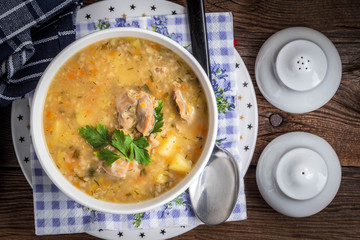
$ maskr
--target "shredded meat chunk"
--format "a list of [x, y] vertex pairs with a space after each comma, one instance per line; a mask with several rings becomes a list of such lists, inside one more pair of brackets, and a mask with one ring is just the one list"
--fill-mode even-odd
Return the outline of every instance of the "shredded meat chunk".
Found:
[[103, 164], [102, 167], [106, 173], [114, 177], [119, 178], [124, 178], [128, 175], [134, 174], [138, 175], [140, 172], [139, 164], [134, 160], [131, 162], [124, 160], [120, 159], [115, 162], [111, 164], [112, 165], [108, 167]]
[[118, 121], [121, 127], [127, 130], [129, 130], [136, 122], [136, 113], [137, 95], [135, 91], [131, 90], [129, 90], [118, 98], [116, 103], [116, 107], [118, 112]]
[[193, 112], [193, 107], [188, 105], [182, 95], [181, 91], [178, 89], [174, 91], [174, 99], [177, 108], [181, 117], [182, 118], [187, 121], [189, 122], [192, 120]]
[[116, 105], [118, 113], [118, 120], [120, 125], [123, 129], [128, 130], [136, 125], [136, 129], [140, 132], [145, 136], [149, 135], [152, 129], [155, 120], [154, 115], [154, 110], [157, 105], [155, 98], [151, 95], [147, 93], [141, 91], [129, 90], [118, 98]]
[[155, 119], [154, 114], [154, 110], [156, 106], [156, 102], [154, 97], [149, 94], [143, 93], [141, 97], [139, 98], [137, 108], [137, 120], [138, 118], [136, 129], [140, 132], [145, 136], [149, 135], [154, 123]]

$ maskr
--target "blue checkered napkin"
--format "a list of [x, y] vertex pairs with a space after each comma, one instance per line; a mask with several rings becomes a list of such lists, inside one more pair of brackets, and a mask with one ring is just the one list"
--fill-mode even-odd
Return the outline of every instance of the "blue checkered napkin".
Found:
[[43, 72], [53, 57], [74, 40], [75, 36], [73, 17], [82, 0], [53, 0], [49, 1], [35, 0], [1, 0], [0, 5], [0, 106], [4, 106], [9, 104], [14, 100], [24, 95], [34, 89]]
[[[188, 192], [183, 193], [171, 202], [148, 212], [131, 215], [114, 215], [91, 210], [67, 198], [50, 180], [42, 169], [32, 148], [31, 160], [33, 177], [34, 205], [36, 233], [40, 235], [47, 234], [53, 234], [83, 232], [101, 229], [122, 230], [140, 228], [146, 229], [153, 228], [165, 228], [175, 226], [185, 226], [201, 224], [192, 210]], [[235, 157], [239, 165], [241, 160], [238, 149], [239, 143], [239, 118], [237, 114], [235, 101], [238, 84], [235, 78], [235, 51], [233, 45], [233, 23], [231, 13], [210, 13], [206, 15], [213, 88], [217, 97], [219, 113], [218, 141], [220, 145], [230, 151]], [[78, 38], [95, 31], [99, 31], [104, 28], [123, 27], [136, 27], [160, 33], [167, 36], [186, 48], [190, 50], [190, 38], [186, 15], [174, 15], [170, 16], [160, 16], [129, 18], [122, 18], [92, 22], [80, 23], [76, 25], [76, 33]], [[241, 176], [241, 184], [239, 197], [235, 208], [229, 220], [239, 220], [246, 219], [246, 206], [243, 180]]]

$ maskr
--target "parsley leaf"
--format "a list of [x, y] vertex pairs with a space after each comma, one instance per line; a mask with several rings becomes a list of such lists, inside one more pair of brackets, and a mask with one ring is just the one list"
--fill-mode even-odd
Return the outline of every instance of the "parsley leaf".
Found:
[[116, 148], [117, 150], [121, 152], [123, 156], [125, 156], [127, 160], [132, 161], [133, 157], [132, 158], [128, 157], [128, 154], [129, 148], [133, 140], [132, 139], [129, 134], [125, 136], [124, 132], [121, 130], [115, 129], [113, 135], [114, 139], [112, 142], [112, 146]]
[[141, 148], [144, 148], [149, 146], [149, 142], [147, 141], [146, 137], [143, 136], [143, 137], [138, 138], [134, 140], [133, 139], [133, 143], [137, 146]]
[[155, 119], [152, 131], [149, 133], [155, 133], [160, 132], [162, 131], [161, 126], [162, 128], [164, 124], [163, 119], [163, 113], [161, 113], [161, 111], [163, 107], [162, 103], [164, 102], [161, 100], [158, 101], [158, 105], [154, 110], [154, 115]]
[[106, 127], [98, 123], [96, 129], [92, 126], [87, 125], [86, 128], [79, 128], [78, 131], [81, 136], [91, 145], [95, 148], [101, 147], [109, 144], [109, 140], [108, 131]]
[[106, 148], [105, 148], [98, 152], [94, 152], [94, 153], [100, 160], [105, 161], [105, 166], [109, 166], [114, 162], [120, 158], [121, 158], [120, 156], [110, 150]]
[[142, 138], [135, 139], [133, 142], [132, 149], [133, 147], [135, 158], [138, 162], [139, 163], [144, 165], [148, 165], [151, 161], [148, 151], [145, 148], [149, 146], [149, 143], [145, 137], [140, 137]]
[[139, 164], [148, 165], [151, 161], [148, 150], [144, 148], [149, 147], [149, 143], [145, 137], [141, 137], [136, 139], [132, 139], [131, 135], [125, 135], [123, 130], [115, 129], [113, 133], [113, 140], [111, 141], [106, 127], [98, 123], [96, 128], [88, 125], [84, 128], [79, 128], [79, 132], [82, 137], [91, 145], [95, 148], [109, 145], [119, 151], [120, 155], [106, 148], [94, 153], [101, 161], [105, 161], [105, 165], [109, 166], [113, 163], [120, 158], [126, 159], [131, 162], [134, 158]]

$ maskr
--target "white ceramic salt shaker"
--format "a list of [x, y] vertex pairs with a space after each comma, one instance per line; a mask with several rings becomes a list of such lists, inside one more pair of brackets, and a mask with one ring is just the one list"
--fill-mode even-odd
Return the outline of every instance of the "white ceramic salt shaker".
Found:
[[338, 88], [341, 79], [342, 69], [340, 57], [335, 47], [329, 39], [321, 33], [312, 29], [301, 27], [292, 27], [280, 31], [271, 36], [263, 45], [258, 54], [255, 65], [255, 73], [257, 84], [261, 92], [268, 101], [276, 107], [282, 110], [293, 113], [303, 113], [312, 111], [326, 104], [333, 96]]
[[313, 134], [302, 132], [291, 132], [278, 137], [271, 142], [263, 151], [257, 164], [256, 179], [260, 193], [268, 204], [277, 211], [285, 215], [293, 217], [306, 217], [317, 213], [326, 207], [334, 198], [339, 188], [341, 179], [341, 168], [338, 157], [332, 147], [323, 139]]

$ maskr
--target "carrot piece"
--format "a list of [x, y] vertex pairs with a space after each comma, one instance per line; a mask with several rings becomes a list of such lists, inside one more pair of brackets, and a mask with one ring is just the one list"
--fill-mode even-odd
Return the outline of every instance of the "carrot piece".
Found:
[[142, 102], [140, 103], [139, 103], [142, 108], [145, 108], [146, 106], [146, 104]]
[[152, 45], [153, 49], [158, 50], [159, 46], [158, 44], [154, 44]]
[[149, 88], [150, 87], [154, 86], [153, 85], [153, 84], [150, 80], [148, 83]]
[[84, 76], [85, 74], [85, 72], [84, 71], [80, 71], [79, 74], [80, 76]]
[[116, 54], [116, 52], [114, 51], [112, 51], [107, 54], [110, 56], [115, 56]]
[[74, 73], [69, 73], [68, 76], [69, 79], [73, 79], [75, 77]]
[[96, 74], [94, 73], [98, 72], [98, 69], [93, 69], [92, 72], [92, 74]]
[[142, 181], [146, 179], [145, 178], [144, 176], [141, 176], [137, 179], [136, 179], [134, 183], [137, 184], [138, 184]]
[[69, 163], [67, 163], [67, 166], [70, 171], [74, 170], [73, 169], [73, 166]]
[[54, 114], [50, 111], [47, 111], [47, 118], [49, 119], [53, 119], [54, 118]]
[[182, 89], [185, 90], [189, 89], [188, 88], [186, 85], [182, 85]]
[[46, 126], [45, 129], [47, 131], [51, 131], [52, 129], [52, 127], [50, 126]]

